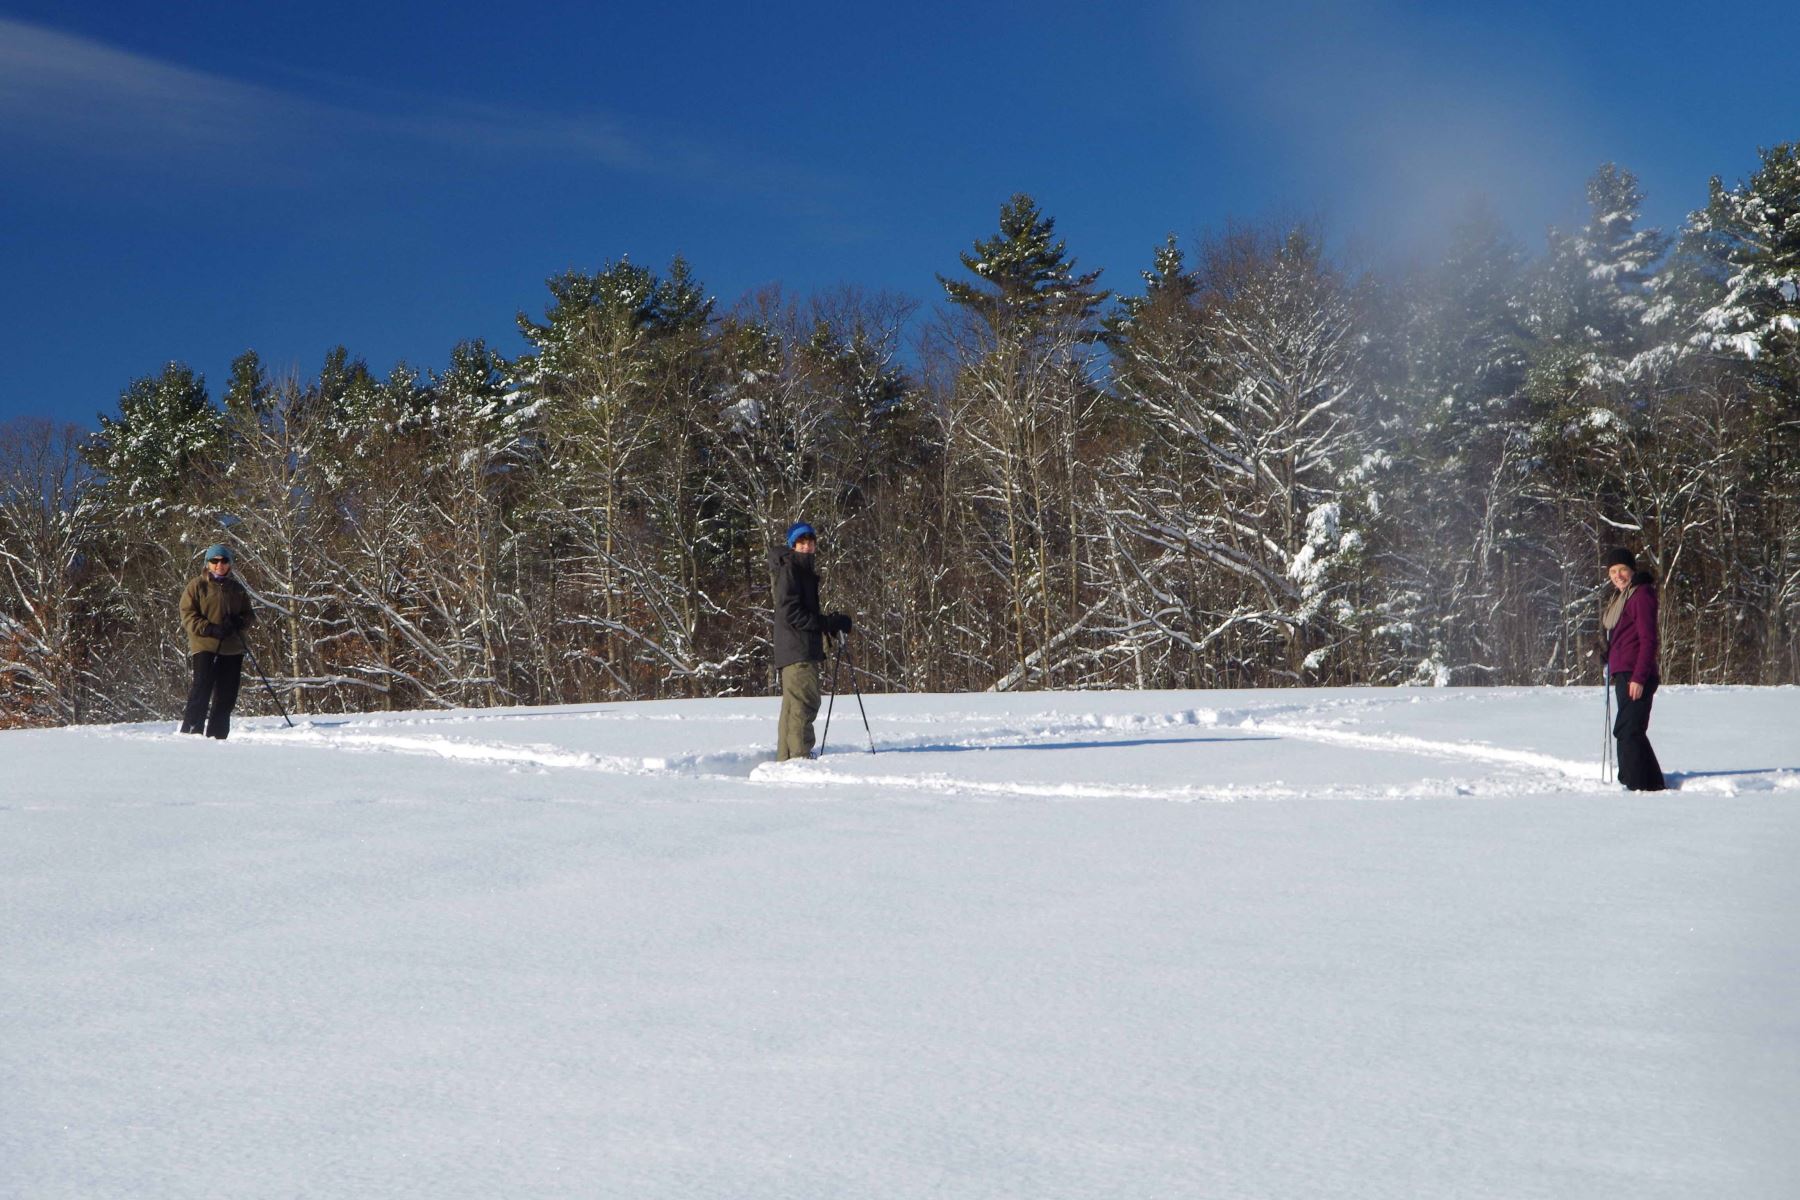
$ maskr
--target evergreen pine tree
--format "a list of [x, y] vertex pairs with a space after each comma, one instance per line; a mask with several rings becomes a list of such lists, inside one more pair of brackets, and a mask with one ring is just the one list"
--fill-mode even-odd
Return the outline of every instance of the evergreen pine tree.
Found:
[[1393, 527], [1389, 558], [1396, 630], [1413, 655], [1413, 680], [1443, 684], [1490, 678], [1497, 660], [1495, 611], [1500, 603], [1508, 542], [1519, 534], [1514, 524], [1526, 422], [1525, 388], [1532, 336], [1527, 317], [1525, 251], [1487, 205], [1478, 203], [1458, 221], [1443, 259], [1410, 286], [1410, 311], [1401, 319], [1405, 351], [1402, 379], [1396, 379], [1397, 415], [1389, 423], [1390, 445], [1400, 465], [1388, 483], [1391, 506], [1407, 518]]
[[975, 242], [973, 252], [960, 254], [962, 265], [984, 285], [937, 277], [951, 303], [969, 318], [959, 331], [961, 368], [946, 426], [956, 430], [954, 455], [967, 454], [982, 493], [998, 506], [992, 522], [987, 546], [969, 552], [987, 560], [1006, 579], [1015, 667], [994, 686], [1015, 687], [1032, 673], [1047, 683], [1055, 679], [1052, 653], [1072, 643], [1083, 621], [1085, 579], [1078, 510], [1086, 495], [1084, 453], [1097, 425], [1092, 346], [1102, 336], [1095, 312], [1110, 294], [1094, 287], [1100, 272], [1078, 273], [1062, 242], [1054, 240], [1054, 223], [1022, 192], [1002, 206], [998, 235]]
[[1586, 184], [1590, 218], [1582, 230], [1571, 236], [1552, 231], [1550, 251], [1534, 295], [1533, 316], [1541, 342], [1540, 354], [1557, 365], [1559, 374], [1580, 385], [1622, 381], [1630, 371], [1630, 363], [1649, 335], [1645, 320], [1653, 298], [1654, 273], [1671, 240], [1658, 229], [1637, 229], [1644, 197], [1634, 174], [1609, 162], [1598, 169]]
[[223, 401], [227, 414], [260, 417], [267, 413], [275, 400], [275, 393], [258, 353], [254, 350], [247, 350], [233, 361]]
[[1112, 355], [1112, 372], [1119, 392], [1126, 394], [1155, 385], [1151, 378], [1135, 378], [1133, 373], [1167, 371], [1173, 365], [1171, 360], [1190, 356], [1198, 341], [1191, 335], [1196, 321], [1199, 282], [1186, 265], [1185, 255], [1172, 232], [1154, 252], [1152, 267], [1140, 273], [1146, 287], [1142, 295], [1120, 297], [1117, 310], [1104, 321], [1104, 340]]
[[1131, 324], [1148, 311], [1161, 307], [1186, 307], [1193, 304], [1200, 285], [1186, 266], [1185, 256], [1172, 232], [1154, 253], [1153, 267], [1140, 273], [1145, 285], [1144, 295], [1120, 297], [1119, 311], [1106, 321], [1110, 342], [1126, 334]]
[[1443, 436], [1445, 451], [1455, 455], [1464, 446], [1478, 459], [1491, 456], [1491, 443], [1517, 421], [1525, 382], [1531, 334], [1526, 322], [1524, 251], [1489, 208], [1478, 205], [1453, 230], [1451, 246], [1435, 272], [1417, 289], [1418, 301], [1407, 340], [1414, 348], [1413, 378], [1421, 429]]
[[1055, 220], [1042, 213], [1028, 194], [1017, 193], [1001, 208], [999, 232], [992, 238], [975, 241], [973, 251], [958, 256], [965, 268], [987, 286], [937, 276], [950, 301], [977, 313], [992, 330], [1019, 322], [1035, 327], [1059, 319], [1085, 324], [1109, 294], [1094, 287], [1102, 271], [1078, 274], [1063, 241], [1053, 241]]
[[1711, 180], [1708, 206], [1692, 215], [1682, 249], [1715, 289], [1698, 313], [1693, 343], [1711, 352], [1734, 355], [1763, 365], [1758, 374], [1790, 386], [1800, 377], [1800, 143], [1792, 142], [1761, 151], [1762, 166], [1748, 181], [1728, 190], [1717, 176]]
[[669, 415], [672, 400], [691, 396], [682, 364], [696, 351], [714, 307], [683, 259], [675, 259], [666, 278], [624, 258], [591, 273], [571, 271], [546, 281], [552, 297], [541, 322], [519, 313], [519, 328], [533, 349], [512, 364], [513, 384], [527, 405], [530, 486], [519, 513], [521, 529], [559, 560], [577, 586], [566, 593], [572, 607], [555, 636], [576, 639], [565, 656], [584, 694], [629, 695], [655, 688], [655, 681], [692, 670], [693, 613], [681, 602], [686, 578], [663, 537], [645, 536], [659, 519], [685, 515], [691, 504], [663, 505], [659, 489], [681, 494], [689, 466], [691, 414]]
[[1671, 240], [1659, 230], [1635, 228], [1644, 198], [1632, 173], [1608, 162], [1588, 180], [1589, 221], [1573, 236], [1550, 231], [1550, 252], [1537, 275], [1532, 293], [1530, 318], [1536, 338], [1528, 388], [1533, 408], [1532, 444], [1539, 469], [1551, 474], [1538, 491], [1592, 497], [1605, 495], [1611, 485], [1603, 469], [1620, 437], [1640, 437], [1648, 421], [1649, 378], [1666, 363], [1650, 343], [1655, 331], [1646, 320], [1656, 283], [1655, 271]]
[[83, 449], [84, 458], [101, 478], [99, 494], [111, 510], [152, 515], [185, 501], [197, 467], [219, 454], [223, 447], [223, 428], [220, 411], [212, 405], [203, 379], [182, 363], [170, 362], [159, 375], [137, 379], [120, 395], [118, 416], [99, 415], [100, 428]]

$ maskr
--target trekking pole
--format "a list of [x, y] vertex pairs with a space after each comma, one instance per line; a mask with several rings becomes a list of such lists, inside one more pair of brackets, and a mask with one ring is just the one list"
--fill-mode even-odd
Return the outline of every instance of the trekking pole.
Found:
[[1603, 662], [1603, 691], [1605, 699], [1605, 714], [1603, 726], [1602, 741], [1601, 782], [1606, 783], [1612, 782], [1611, 760], [1612, 756], [1612, 692], [1610, 680], [1605, 664]]
[[837, 691], [838, 667], [841, 661], [841, 655], [834, 656], [831, 683], [831, 696], [827, 709], [827, 718], [815, 757], [822, 757], [828, 737], [832, 711], [835, 703], [835, 696]]
[[[869, 751], [872, 755], [876, 753], [871, 731], [859, 686], [856, 679], [857, 669], [853, 661], [850, 664], [850, 676], [853, 688], [869, 740]], [[844, 634], [839, 633], [838, 637], [840, 658], [848, 656], [847, 641]]]
[[261, 669], [248, 640], [244, 637], [245, 650], [250, 660], [252, 666], [270, 694], [288, 727], [293, 727], [293, 723], [268, 679]]

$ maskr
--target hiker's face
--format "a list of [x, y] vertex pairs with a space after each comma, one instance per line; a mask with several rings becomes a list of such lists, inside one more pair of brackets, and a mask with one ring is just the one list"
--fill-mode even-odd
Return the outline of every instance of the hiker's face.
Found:
[[1608, 576], [1610, 581], [1616, 589], [1622, 592], [1629, 586], [1632, 578], [1632, 572], [1630, 568], [1622, 564], [1613, 564], [1608, 569]]

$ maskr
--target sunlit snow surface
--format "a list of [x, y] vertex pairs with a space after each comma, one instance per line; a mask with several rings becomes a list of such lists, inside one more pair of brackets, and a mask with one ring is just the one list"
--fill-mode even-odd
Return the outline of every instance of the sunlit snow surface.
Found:
[[1603, 713], [1596, 689], [867, 696], [876, 755], [851, 697], [837, 704], [822, 760], [773, 764], [774, 699], [378, 716], [248, 720], [224, 745], [140, 725], [0, 735], [0, 1196], [13, 1197], [1351, 1197], [1795, 1197], [1800, 1178], [1800, 689], [1667, 689], [1651, 732], [1678, 791], [1637, 797], [1598, 782]]

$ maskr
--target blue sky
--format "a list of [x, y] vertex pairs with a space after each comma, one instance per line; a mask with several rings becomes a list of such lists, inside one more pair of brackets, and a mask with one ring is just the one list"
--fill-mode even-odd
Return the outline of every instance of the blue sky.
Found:
[[320, 3], [278, 6], [193, 2], [148, 16], [138, 3], [0, 3], [0, 418], [31, 414], [90, 425], [131, 380], [180, 359], [221, 389], [230, 359], [252, 346], [277, 370], [311, 376], [329, 346], [343, 342], [382, 375], [398, 360], [440, 367], [455, 341], [476, 336], [516, 353], [515, 312], [542, 313], [545, 277], [624, 256], [657, 268], [682, 253], [722, 304], [772, 281], [802, 291], [846, 282], [937, 301], [933, 272], [949, 273], [1015, 190], [1034, 194], [1083, 268], [1104, 267], [1103, 285], [1130, 291], [1165, 233], [1191, 237], [1229, 221], [1284, 215], [1322, 220], [1342, 253], [1372, 262], [1424, 247], [1473, 193], [1484, 192], [1534, 251], [1546, 225], [1578, 218], [1585, 175], [1612, 159], [1640, 174], [1652, 221], [1671, 228], [1703, 199], [1710, 174], [1735, 181], [1755, 169], [1757, 147], [1800, 137], [1790, 47], [1800, 43], [1800, 6], [1715, 5], [1703, 33], [1690, 5], [1632, 4], [1195, 3], [613, 4]]

